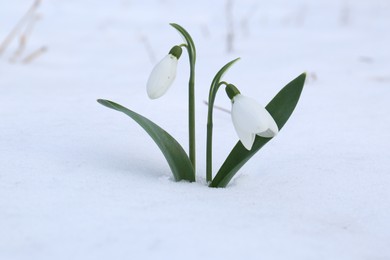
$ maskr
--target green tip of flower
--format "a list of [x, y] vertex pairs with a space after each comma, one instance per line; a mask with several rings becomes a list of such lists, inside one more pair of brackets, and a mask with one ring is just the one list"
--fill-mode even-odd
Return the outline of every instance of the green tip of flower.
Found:
[[177, 58], [178, 59], [179, 59], [182, 53], [182, 49], [181, 47], [176, 45], [177, 46], [172, 47], [172, 48], [169, 53], [170, 54], [171, 54]]
[[233, 99], [236, 95], [240, 94], [240, 92], [234, 85], [230, 84], [228, 84], [225, 89], [228, 96], [232, 101]]

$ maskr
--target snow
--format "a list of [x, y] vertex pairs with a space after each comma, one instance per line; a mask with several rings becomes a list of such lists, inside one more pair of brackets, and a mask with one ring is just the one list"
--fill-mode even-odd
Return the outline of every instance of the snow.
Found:
[[[128, 0], [98, 1], [43, 1], [38, 10], [41, 15], [26, 45], [25, 56], [44, 45], [49, 50], [29, 64], [8, 61], [18, 46], [15, 40], [0, 58], [0, 259], [274, 259], [390, 259], [390, 166], [389, 162], [390, 128], [389, 84], [390, 4], [387, 0], [333, 1], [282, 0], [263, 2], [247, 0], [233, 2], [234, 38], [233, 53], [226, 53], [226, 1], [178, 1], [168, 0], [132, 1]], [[226, 189], [210, 189], [205, 184], [205, 132], [208, 88], [215, 73], [222, 65], [237, 57], [243, 57], [223, 78], [239, 87], [242, 93], [266, 104], [284, 85], [304, 71], [308, 71], [308, 80], [296, 110], [283, 130], [246, 165]], [[152, 101], [147, 98], [145, 84], [151, 69], [181, 38], [168, 22], [178, 22], [192, 34], [198, 51], [196, 89], [198, 182], [173, 182], [167, 163], [155, 144], [131, 119], [97, 104], [96, 98], [109, 99], [135, 110], [154, 121], [168, 131], [187, 149], [186, 111], [188, 68], [185, 52], [180, 60], [177, 78], [165, 97]], [[237, 140], [229, 114], [215, 110], [214, 123], [214, 174]], [[0, 4], [0, 40], [4, 39], [33, 1], [18, 0]], [[230, 102], [222, 90], [215, 104], [229, 109]]]

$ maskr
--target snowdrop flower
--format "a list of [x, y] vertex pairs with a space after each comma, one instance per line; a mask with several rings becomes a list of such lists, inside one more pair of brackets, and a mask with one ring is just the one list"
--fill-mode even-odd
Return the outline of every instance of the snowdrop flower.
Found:
[[228, 95], [232, 102], [232, 107], [231, 114], [234, 127], [240, 140], [243, 145], [247, 150], [251, 150], [256, 136], [257, 135], [268, 138], [274, 137], [278, 132], [278, 127], [275, 121], [268, 111], [254, 100], [254, 99], [241, 95], [238, 89], [232, 84], [228, 84], [226, 87], [227, 96]]
[[170, 50], [169, 54], [164, 57], [154, 68], [151, 73], [147, 82], [147, 92], [148, 96], [152, 99], [156, 99], [164, 95], [173, 82], [176, 76], [176, 72], [178, 61], [181, 55], [182, 51], [180, 46], [175, 46]]

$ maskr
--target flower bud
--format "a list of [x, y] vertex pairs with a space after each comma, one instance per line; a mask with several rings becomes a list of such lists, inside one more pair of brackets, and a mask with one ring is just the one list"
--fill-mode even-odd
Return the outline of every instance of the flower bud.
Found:
[[174, 46], [170, 51], [168, 55], [163, 58], [154, 68], [151, 73], [147, 82], [147, 92], [150, 99], [156, 99], [164, 95], [169, 88], [172, 84], [176, 76], [177, 65], [179, 57], [181, 56], [182, 50], [180, 46]]

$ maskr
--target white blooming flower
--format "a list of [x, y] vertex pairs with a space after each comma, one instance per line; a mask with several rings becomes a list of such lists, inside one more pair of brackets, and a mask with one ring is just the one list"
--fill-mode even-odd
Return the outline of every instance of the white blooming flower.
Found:
[[[232, 101], [232, 109], [231, 114], [234, 127], [240, 140], [243, 145], [247, 150], [251, 150], [256, 136], [257, 135], [268, 138], [274, 137], [278, 132], [278, 127], [275, 121], [268, 111], [253, 99], [242, 95], [239, 92], [233, 85], [229, 84], [226, 89], [228, 94]], [[234, 87], [233, 91], [228, 91], [229, 86]]]
[[171, 50], [169, 54], [164, 57], [154, 68], [151, 73], [147, 82], [147, 92], [148, 96], [152, 99], [156, 99], [164, 95], [169, 88], [172, 84], [176, 76], [177, 64], [182, 51], [181, 47], [175, 45]]

